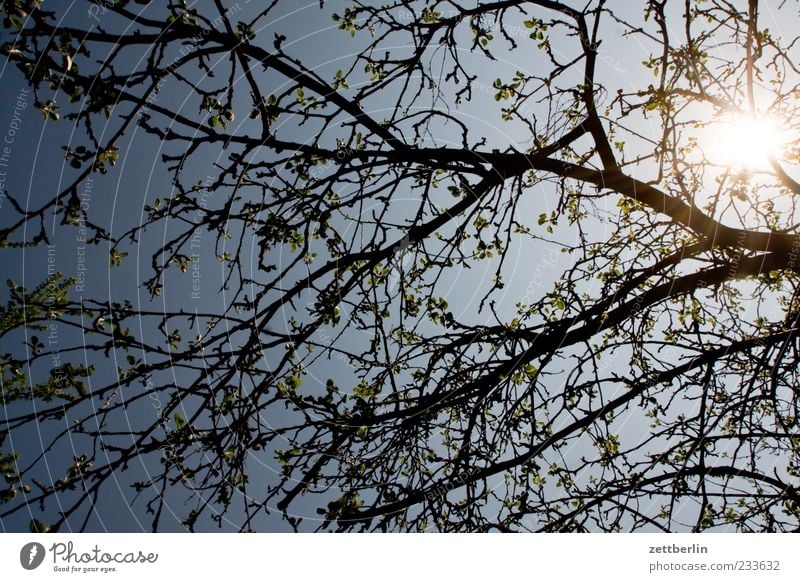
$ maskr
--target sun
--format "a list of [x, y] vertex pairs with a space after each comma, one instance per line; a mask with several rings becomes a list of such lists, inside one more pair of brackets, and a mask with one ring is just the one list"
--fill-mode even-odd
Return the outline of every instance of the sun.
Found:
[[780, 158], [789, 140], [786, 130], [782, 128], [778, 120], [771, 117], [758, 117], [750, 115], [741, 115], [709, 127], [713, 133], [714, 148], [709, 153], [710, 161], [724, 166], [735, 167], [756, 171], [761, 170], [769, 170], [771, 166], [770, 158]]

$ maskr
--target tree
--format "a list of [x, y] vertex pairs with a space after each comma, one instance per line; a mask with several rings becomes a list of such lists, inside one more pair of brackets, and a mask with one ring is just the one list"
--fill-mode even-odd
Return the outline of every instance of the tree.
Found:
[[[519, 0], [452, 2], [323, 3], [286, 22], [287, 4], [246, 7], [171, 1], [164, 8], [123, 0], [85, 5], [89, 19], [31, 0], [6, 1], [3, 26], [14, 34], [2, 50], [28, 80], [46, 125], [69, 126], [64, 163], [71, 181], [53, 198], [31, 207], [7, 192], [18, 216], [3, 215], [2, 241], [10, 258], [52, 242], [53, 233], [85, 229], [87, 243], [107, 254], [113, 277], [138, 276], [142, 290], [107, 299], [99, 286], [77, 294], [73, 273], [49, 273], [34, 286], [12, 282], [2, 317], [5, 420], [3, 519], [33, 511], [32, 529], [86, 529], [97, 501], [119, 484], [155, 531], [176, 511], [185, 527], [260, 529], [265, 515], [279, 515], [294, 529], [488, 531], [795, 530], [800, 526], [798, 384], [797, 161], [797, 129], [799, 92], [794, 29], [783, 39], [775, 27], [796, 19], [794, 7], [708, 1], [624, 3]], [[157, 177], [146, 195], [143, 220], [113, 227], [80, 204], [86, 180], [126, 176], [123, 166], [156, 150]], [[745, 159], [721, 160], [708, 140], [721, 135], [745, 151], [762, 131], [770, 141]], [[29, 333], [60, 329], [59, 366], [48, 368], [53, 354]], [[37, 454], [11, 442], [34, 429], [45, 435]], [[138, 210], [133, 192], [121, 189], [121, 208]], [[327, 47], [342, 47], [330, 62], [313, 60]], [[314, 31], [322, 49], [298, 40]], [[53, 457], [67, 446], [73, 455], [68, 463]]]

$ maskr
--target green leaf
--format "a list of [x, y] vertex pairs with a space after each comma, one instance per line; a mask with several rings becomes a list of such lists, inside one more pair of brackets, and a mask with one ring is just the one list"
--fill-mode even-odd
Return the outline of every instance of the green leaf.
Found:
[[180, 430], [186, 426], [186, 421], [184, 417], [179, 413], [175, 413], [174, 418], [174, 423], [175, 421], [176, 428]]
[[50, 526], [36, 519], [32, 519], [30, 522], [29, 527], [30, 532], [35, 533], [45, 533], [51, 530]]
[[111, 267], [116, 267], [121, 265], [122, 259], [128, 256], [128, 253], [117, 249], [114, 249], [110, 252], [109, 263]]

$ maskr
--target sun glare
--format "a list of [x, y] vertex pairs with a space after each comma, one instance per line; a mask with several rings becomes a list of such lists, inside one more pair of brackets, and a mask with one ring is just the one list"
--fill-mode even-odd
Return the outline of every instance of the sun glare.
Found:
[[786, 131], [781, 128], [777, 120], [770, 118], [758, 118], [750, 116], [741, 116], [729, 121], [724, 122], [713, 128], [715, 145], [713, 154], [710, 158], [712, 162], [728, 166], [743, 167], [752, 170], [765, 170], [770, 168], [770, 157], [780, 158], [782, 152], [788, 141]]

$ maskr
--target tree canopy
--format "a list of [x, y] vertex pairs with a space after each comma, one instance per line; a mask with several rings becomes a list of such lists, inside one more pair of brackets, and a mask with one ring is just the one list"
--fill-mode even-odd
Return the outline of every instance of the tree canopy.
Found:
[[111, 511], [98, 509], [113, 491], [147, 529], [470, 531], [788, 531], [800, 528], [798, 372], [800, 139], [797, 5], [719, 0], [388, 2], [265, 3], [98, 1], [62, 5], [36, 0], [9, 0], [3, 4], [5, 78], [23, 78], [55, 156], [46, 160], [61, 181], [27, 195], [6, 185], [0, 232], [5, 262], [25, 263], [24, 280], [11, 278], [0, 316], [1, 334], [3, 521], [25, 518], [36, 532], [92, 529]]

